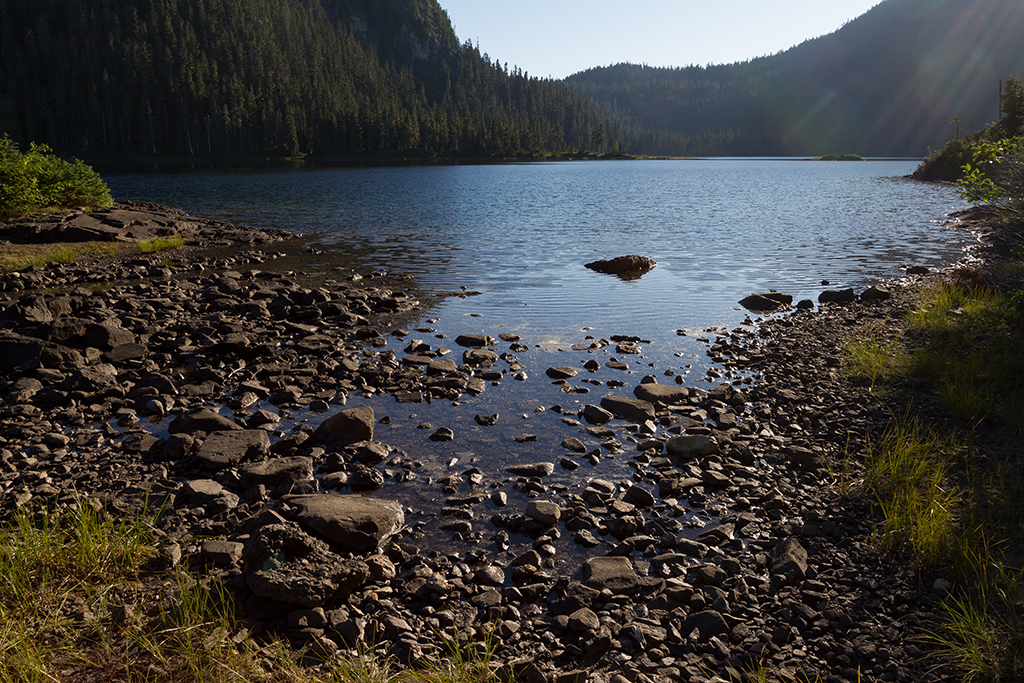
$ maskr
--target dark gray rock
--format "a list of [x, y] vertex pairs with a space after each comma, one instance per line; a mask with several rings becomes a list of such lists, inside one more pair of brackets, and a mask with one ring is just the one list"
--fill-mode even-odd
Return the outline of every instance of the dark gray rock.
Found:
[[269, 452], [270, 444], [267, 432], [260, 430], [230, 430], [213, 432], [208, 435], [196, 455], [197, 460], [205, 467], [212, 469], [219, 469], [235, 465], [245, 460], [262, 458]]
[[635, 591], [639, 584], [639, 579], [628, 557], [595, 557], [587, 560], [584, 566], [584, 574], [586, 586], [600, 590], [607, 588], [614, 593], [625, 594]]
[[312, 479], [313, 463], [311, 458], [303, 456], [295, 456], [293, 457], [283, 457], [245, 466], [239, 469], [239, 477], [241, 488], [246, 489], [259, 485], [271, 487], [290, 482], [295, 482]]
[[392, 501], [376, 499], [358, 495], [313, 494], [301, 496], [287, 496], [282, 500], [297, 509], [290, 516], [350, 552], [363, 553], [373, 551], [392, 535], [399, 531], [404, 523], [404, 513], [401, 505]]
[[370, 568], [362, 561], [342, 558], [330, 551], [327, 544], [306, 534], [296, 523], [266, 525], [255, 531], [244, 546], [242, 556], [246, 582], [256, 596], [305, 608], [319, 607], [332, 598], [344, 597], [370, 579]]
[[372, 407], [365, 406], [344, 410], [328, 418], [320, 424], [310, 437], [314, 443], [320, 443], [340, 447], [363, 441], [372, 441], [374, 437], [375, 415]]
[[601, 407], [619, 417], [640, 422], [655, 419], [656, 411], [652, 403], [637, 398], [611, 395], [601, 399]]
[[518, 476], [529, 477], [545, 477], [550, 475], [554, 470], [554, 464], [549, 462], [541, 462], [543, 463], [523, 464], [512, 465], [505, 468], [505, 471]]

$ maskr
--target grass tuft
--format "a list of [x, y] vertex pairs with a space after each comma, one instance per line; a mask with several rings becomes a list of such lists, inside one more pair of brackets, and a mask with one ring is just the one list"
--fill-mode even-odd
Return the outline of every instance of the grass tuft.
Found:
[[144, 253], [154, 253], [181, 248], [185, 243], [185, 239], [179, 236], [165, 238], [157, 238], [147, 241], [138, 242], [137, 245], [139, 250]]

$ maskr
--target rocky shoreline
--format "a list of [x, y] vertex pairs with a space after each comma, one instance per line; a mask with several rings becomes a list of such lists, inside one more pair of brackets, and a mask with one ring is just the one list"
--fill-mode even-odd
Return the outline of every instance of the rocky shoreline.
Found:
[[[842, 342], [870, 325], [895, 336], [926, 274], [868, 297], [825, 297], [830, 303], [715, 334], [707, 349], [726, 381], [705, 389], [628, 371], [612, 382], [593, 379], [618, 369], [643, 339], [589, 340], [575, 364], [527, 368], [528, 343], [511, 335], [457, 337], [455, 351], [414, 339], [408, 326], [422, 324], [420, 302], [396, 279], [381, 273], [346, 274], [311, 285], [292, 274], [272, 272], [273, 242], [283, 236], [193, 219], [159, 207], [135, 205], [118, 211], [153, 214], [147, 231], [121, 227], [115, 240], [184, 233], [198, 247], [227, 242], [242, 245], [232, 258], [159, 254], [89, 267], [58, 266], [0, 275], [0, 396], [0, 508], [5, 516], [24, 505], [57, 509], [81, 496], [95, 496], [116, 513], [158, 509], [155, 571], [182, 565], [223, 582], [247, 618], [248, 638], [282, 635], [316, 659], [347, 649], [376, 647], [411, 666], [439, 653], [441, 633], [472, 643], [492, 637], [505, 678], [534, 682], [701, 681], [762, 666], [783, 676], [820, 675], [821, 680], [942, 681], [909, 637], [924, 612], [942, 598], [942, 587], [876, 555], [870, 544], [872, 506], [846, 491], [868, 439], [892, 420], [887, 405], [842, 374]], [[526, 371], [545, 374], [564, 394], [583, 394], [600, 384], [601, 398], [584, 397], [578, 405], [548, 407], [574, 435], [555, 443], [544, 460], [514, 463], [497, 472], [472, 464], [442, 476], [427, 476], [424, 464], [387, 440], [395, 406], [458, 401], [492, 391]], [[427, 513], [373, 494], [387, 482], [414, 480], [441, 503]], [[586, 468], [612, 457], [632, 474], [629, 479], [594, 477]], [[448, 549], [421, 547], [420, 540], [433, 526], [451, 539]], [[427, 426], [430, 440], [443, 443], [457, 438], [450, 428]], [[375, 406], [344, 407], [349, 398], [377, 396]], [[30, 238], [22, 226], [0, 238]], [[483, 430], [496, 415], [476, 415]], [[398, 340], [404, 352], [382, 351]]]

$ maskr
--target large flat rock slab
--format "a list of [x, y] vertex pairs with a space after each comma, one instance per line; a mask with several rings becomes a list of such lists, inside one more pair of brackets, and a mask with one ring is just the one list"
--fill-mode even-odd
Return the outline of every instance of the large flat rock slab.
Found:
[[355, 495], [314, 494], [310, 495], [287, 496], [282, 500], [295, 509], [289, 516], [351, 552], [360, 553], [373, 551], [386, 539], [401, 529], [405, 521], [402, 506], [396, 502]]
[[228, 430], [213, 432], [209, 434], [197, 453], [196, 457], [201, 465], [210, 469], [219, 469], [235, 465], [245, 460], [261, 458], [267, 455], [270, 447], [269, 436], [265, 430]]

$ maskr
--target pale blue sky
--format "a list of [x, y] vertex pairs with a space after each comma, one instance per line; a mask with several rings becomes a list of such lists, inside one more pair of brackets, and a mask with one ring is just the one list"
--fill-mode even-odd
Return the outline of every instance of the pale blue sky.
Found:
[[681, 66], [731, 63], [782, 51], [809, 39], [831, 32], [878, 4], [879, 0], [520, 0], [510, 3], [483, 0], [438, 0], [448, 13], [461, 43], [469, 39], [492, 58], [521, 68], [532, 76], [562, 78], [587, 68], [624, 62], [645, 63], [651, 66]]

